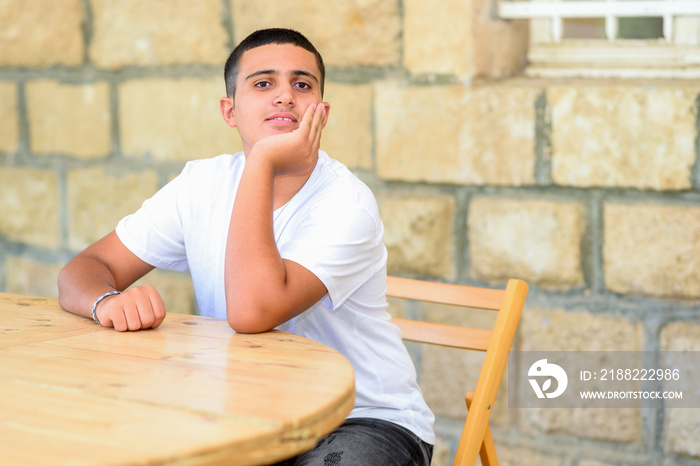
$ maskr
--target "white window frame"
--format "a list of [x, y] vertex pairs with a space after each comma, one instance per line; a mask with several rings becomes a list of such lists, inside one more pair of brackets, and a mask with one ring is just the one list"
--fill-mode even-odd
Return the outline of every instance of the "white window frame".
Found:
[[[530, 23], [530, 45], [528, 55], [529, 65], [526, 70], [526, 75], [542, 77], [612, 77], [635, 78], [700, 78], [700, 0], [648, 0], [514, 1], [498, 0], [498, 16], [504, 19], [528, 19]], [[616, 40], [618, 20], [625, 17], [663, 17], [663, 38], [656, 40]], [[563, 38], [563, 21], [569, 18], [605, 18], [606, 40]]]

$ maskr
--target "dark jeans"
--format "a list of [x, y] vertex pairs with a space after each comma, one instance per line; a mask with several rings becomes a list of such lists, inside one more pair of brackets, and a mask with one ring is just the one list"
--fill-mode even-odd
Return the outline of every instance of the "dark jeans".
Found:
[[433, 451], [433, 446], [424, 442], [409, 430], [390, 422], [371, 418], [354, 418], [347, 420], [337, 429], [319, 441], [315, 448], [296, 457], [277, 463], [278, 466], [393, 466], [429, 466]]

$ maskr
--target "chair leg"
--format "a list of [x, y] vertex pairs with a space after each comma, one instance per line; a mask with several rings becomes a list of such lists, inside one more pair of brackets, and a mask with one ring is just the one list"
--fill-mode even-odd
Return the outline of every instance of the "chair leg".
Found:
[[[480, 450], [480, 457], [482, 466], [498, 466], [498, 460], [496, 455], [495, 446], [489, 425], [487, 424], [482, 444]], [[465, 399], [467, 407], [469, 410], [474, 394], [473, 392], [469, 392], [465, 395]]]

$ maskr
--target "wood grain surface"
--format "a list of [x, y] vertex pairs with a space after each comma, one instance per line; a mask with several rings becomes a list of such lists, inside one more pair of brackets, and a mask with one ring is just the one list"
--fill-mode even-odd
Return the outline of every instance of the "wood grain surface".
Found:
[[312, 448], [318, 439], [340, 425], [354, 404], [354, 371], [346, 358], [326, 346], [295, 335], [277, 331], [253, 335], [235, 334], [223, 320], [169, 313], [159, 329], [120, 333], [60, 309], [58, 300], [0, 293], [0, 465], [74, 464], [79, 465], [136, 464], [265, 464]]

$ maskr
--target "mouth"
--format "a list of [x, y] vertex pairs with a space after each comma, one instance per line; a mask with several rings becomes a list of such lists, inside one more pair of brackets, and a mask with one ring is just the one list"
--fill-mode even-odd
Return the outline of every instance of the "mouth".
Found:
[[281, 114], [283, 113], [272, 114], [268, 119], [267, 117], [267, 121], [273, 122], [286, 123], [296, 123], [297, 119], [291, 114], [287, 113]]

